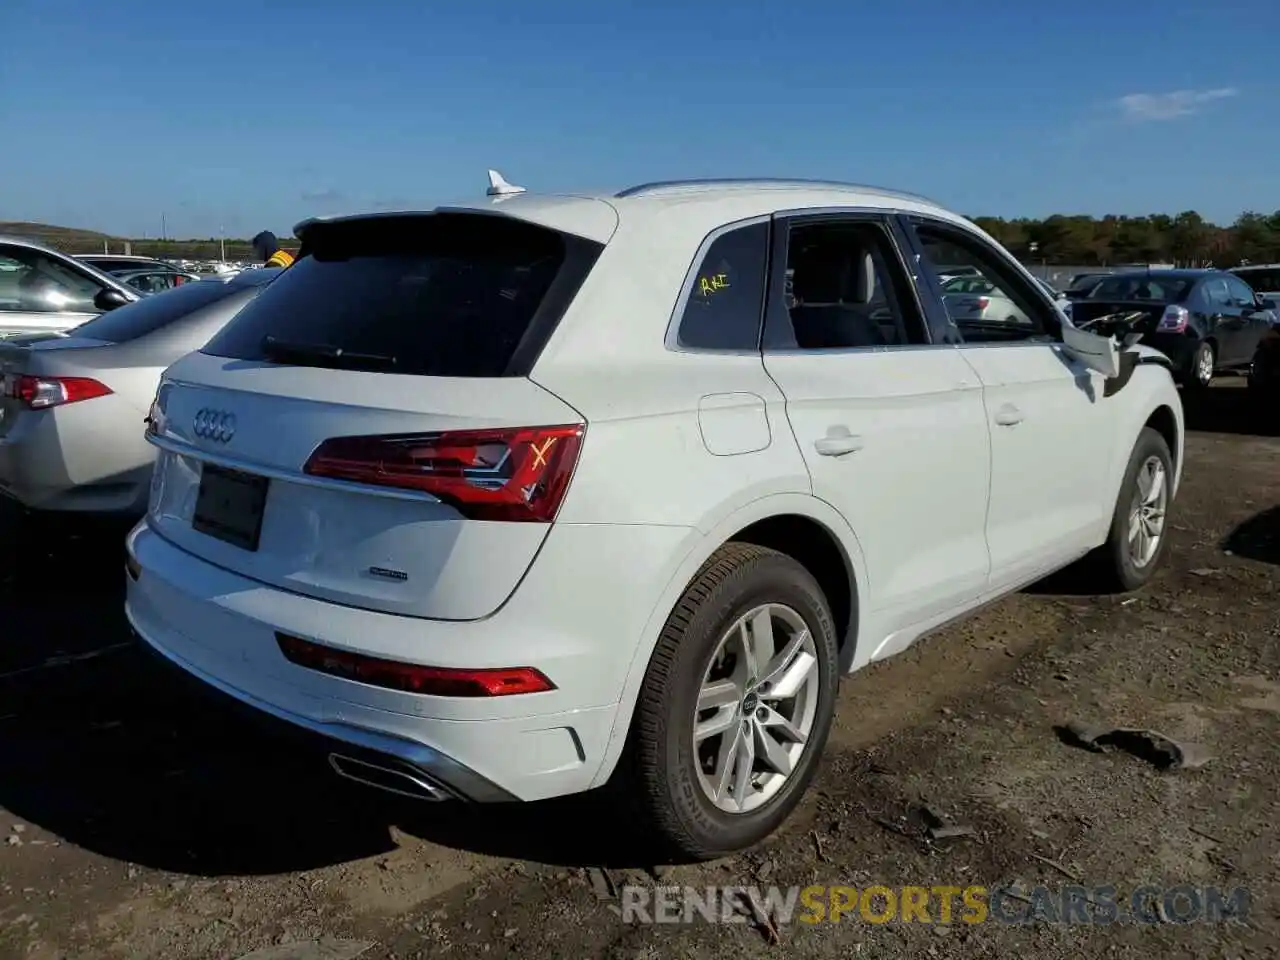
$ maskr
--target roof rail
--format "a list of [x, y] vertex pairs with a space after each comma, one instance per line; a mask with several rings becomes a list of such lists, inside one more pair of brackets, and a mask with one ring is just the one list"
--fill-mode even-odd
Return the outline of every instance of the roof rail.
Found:
[[867, 193], [912, 200], [937, 206], [937, 202], [920, 195], [898, 190], [850, 182], [799, 178], [765, 178], [713, 178], [659, 181], [641, 184], [627, 188], [616, 193], [615, 198], [655, 196], [670, 192], [674, 193], [689, 189], [725, 187], [749, 187], [815, 188]]

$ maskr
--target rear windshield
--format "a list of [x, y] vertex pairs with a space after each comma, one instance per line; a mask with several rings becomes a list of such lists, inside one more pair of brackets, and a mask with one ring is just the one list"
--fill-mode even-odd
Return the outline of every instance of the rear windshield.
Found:
[[1188, 278], [1138, 274], [1115, 276], [1106, 279], [1090, 292], [1088, 299], [1110, 301], [1140, 300], [1173, 303], [1184, 301], [1194, 285], [1194, 280]]
[[1268, 268], [1242, 268], [1233, 272], [1250, 285], [1255, 292], [1262, 293], [1271, 293], [1280, 292], [1280, 267], [1270, 267]]
[[115, 343], [127, 342], [154, 332], [204, 307], [219, 301], [236, 292], [232, 285], [215, 282], [192, 282], [142, 299], [100, 315], [75, 329], [75, 335]]
[[601, 250], [599, 244], [505, 217], [459, 213], [443, 213], [410, 217], [377, 217], [314, 226], [305, 236], [301, 257], [202, 349], [205, 353], [226, 358], [432, 376], [489, 377], [524, 375]]

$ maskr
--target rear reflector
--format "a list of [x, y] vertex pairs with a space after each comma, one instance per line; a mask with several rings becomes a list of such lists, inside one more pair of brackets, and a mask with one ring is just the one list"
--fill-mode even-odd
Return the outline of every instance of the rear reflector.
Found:
[[545, 427], [511, 428], [412, 435], [343, 437], [326, 440], [312, 453], [303, 470], [309, 475], [426, 492], [451, 505], [470, 520], [553, 522], [573, 476], [584, 432], [583, 424]]
[[468, 697], [493, 697], [552, 691], [557, 688], [539, 671], [530, 667], [467, 669], [430, 667], [365, 656], [328, 647], [285, 634], [276, 633], [277, 642], [285, 658], [298, 666], [380, 687], [433, 696]]
[[30, 409], [44, 409], [109, 395], [113, 392], [102, 383], [89, 378], [67, 377], [42, 377], [22, 375], [9, 380], [7, 395], [23, 402]]

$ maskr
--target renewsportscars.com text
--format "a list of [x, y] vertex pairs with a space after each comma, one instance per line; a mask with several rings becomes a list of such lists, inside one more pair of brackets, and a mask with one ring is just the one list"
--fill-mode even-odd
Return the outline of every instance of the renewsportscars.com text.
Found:
[[882, 886], [813, 885], [805, 887], [711, 886], [703, 888], [672, 886], [626, 886], [620, 892], [619, 914], [627, 923], [743, 923], [762, 913], [778, 924], [813, 924], [846, 922], [952, 924], [1016, 924], [1215, 923], [1246, 919], [1253, 904], [1247, 888], [1224, 890], [1216, 887], [1143, 885], [1124, 892], [1114, 886], [959, 886], [945, 885], [892, 887]]

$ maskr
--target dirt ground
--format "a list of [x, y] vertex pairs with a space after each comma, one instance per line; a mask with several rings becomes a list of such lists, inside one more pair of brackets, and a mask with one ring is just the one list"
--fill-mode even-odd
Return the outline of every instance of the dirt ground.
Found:
[[[130, 643], [123, 625], [118, 533], [46, 532], [28, 544], [0, 538], [0, 871], [0, 958], [80, 958], [316, 960], [465, 956], [542, 958], [883, 957], [1248, 957], [1277, 955], [1280, 938], [1280, 651], [1280, 438], [1251, 434], [1242, 390], [1229, 381], [1189, 407], [1188, 461], [1165, 569], [1151, 586], [1133, 597], [1090, 597], [1063, 574], [846, 681], [834, 734], [815, 788], [787, 829], [756, 852], [714, 864], [660, 868], [648, 863], [623, 822], [595, 797], [502, 810], [416, 805], [351, 787], [176, 686]], [[1250, 909], [1243, 921], [1180, 924], [1166, 912], [1152, 923], [1073, 925], [1040, 920], [1024, 924], [869, 923], [853, 912], [837, 924], [776, 923], [776, 934], [758, 923], [626, 924], [613, 895], [625, 885], [706, 885], [993, 886], [1021, 883], [1009, 905], [1022, 908], [1033, 885], [1116, 886], [1121, 902], [1140, 885], [1248, 888]], [[1097, 753], [1064, 743], [1054, 728], [1070, 721], [1154, 729], [1212, 755], [1202, 767], [1163, 770], [1124, 749]], [[928, 839], [924, 808], [974, 832], [954, 839]]]

